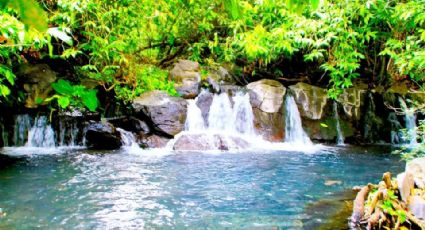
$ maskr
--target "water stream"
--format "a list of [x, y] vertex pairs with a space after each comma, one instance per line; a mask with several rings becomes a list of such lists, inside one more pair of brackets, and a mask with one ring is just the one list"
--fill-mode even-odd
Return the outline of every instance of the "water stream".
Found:
[[338, 105], [336, 101], [333, 102], [333, 106], [335, 122], [337, 137], [336, 139], [337, 145], [342, 146], [344, 145], [344, 138], [343, 133], [341, 129], [340, 120], [338, 112]]
[[416, 116], [414, 108], [409, 108], [403, 98], [399, 97], [399, 100], [402, 110], [405, 115], [405, 126], [407, 130], [406, 143], [411, 146], [414, 146], [418, 144], [417, 140], [416, 127], [417, 129], [416, 122]]
[[305, 132], [302, 126], [302, 123], [300, 114], [296, 103], [293, 96], [289, 95], [286, 97], [285, 104], [285, 115], [286, 113], [285, 122], [285, 142], [287, 142], [296, 145], [312, 145], [312, 143], [308, 136]]

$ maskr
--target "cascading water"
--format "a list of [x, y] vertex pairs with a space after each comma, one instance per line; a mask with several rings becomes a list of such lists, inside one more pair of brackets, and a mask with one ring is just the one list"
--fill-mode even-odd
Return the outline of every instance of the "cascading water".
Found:
[[35, 120], [34, 124], [28, 133], [28, 140], [26, 144], [27, 147], [55, 147], [55, 136], [54, 131], [50, 124], [49, 125], [48, 120], [46, 116], [40, 116], [35, 119]]
[[193, 133], [200, 132], [219, 133], [223, 133], [235, 135], [255, 135], [253, 120], [253, 113], [249, 98], [249, 94], [246, 94], [239, 92], [232, 98], [234, 102], [233, 107], [228, 95], [224, 93], [218, 95], [214, 95], [210, 108], [208, 118], [208, 125], [206, 125], [203, 119], [201, 110], [196, 103], [196, 99], [188, 101], [189, 105], [188, 106], [187, 117], [185, 125], [185, 131]]
[[59, 128], [58, 133], [59, 131], [58, 140], [59, 146], [65, 146], [72, 147], [79, 146], [81, 142], [80, 143], [82, 132], [82, 131], [79, 127], [78, 121], [75, 119], [60, 118], [59, 123]]
[[185, 124], [185, 130], [193, 132], [200, 132], [204, 131], [206, 127], [205, 126], [201, 111], [197, 105], [197, 103], [196, 105], [197, 99], [190, 99], [192, 100], [188, 100], [188, 105], [187, 116]]
[[28, 139], [28, 133], [32, 126], [32, 118], [27, 114], [23, 114], [25, 115], [17, 115], [15, 119], [14, 129], [13, 140], [13, 145], [16, 146], [23, 146], [27, 143]]
[[334, 101], [333, 104], [334, 115], [336, 128], [337, 136], [337, 145], [341, 146], [344, 145], [344, 137], [341, 128], [339, 116], [338, 111], [338, 106], [336, 101]]
[[285, 142], [286, 142], [297, 145], [312, 145], [312, 143], [308, 136], [303, 129], [300, 114], [296, 103], [293, 96], [289, 95], [286, 97], [285, 104], [285, 112], [286, 116], [285, 121], [286, 126], [285, 129]]
[[405, 115], [405, 121], [407, 132], [407, 143], [412, 146], [416, 145], [418, 144], [417, 140], [416, 127], [416, 118], [415, 111], [413, 108], [409, 108], [404, 100], [400, 97], [399, 100], [401, 107]]
[[133, 133], [120, 128], [117, 128], [117, 130], [120, 134], [122, 143], [125, 148], [136, 149], [140, 149], [140, 147], [137, 143], [136, 139]]

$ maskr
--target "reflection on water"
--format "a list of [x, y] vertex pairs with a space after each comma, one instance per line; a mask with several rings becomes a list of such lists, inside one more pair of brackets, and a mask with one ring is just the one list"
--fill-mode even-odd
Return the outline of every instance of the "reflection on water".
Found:
[[335, 194], [353, 186], [378, 181], [384, 171], [400, 172], [403, 164], [387, 150], [378, 149], [382, 154], [365, 153], [365, 149], [339, 148], [337, 149], [324, 149], [321, 153], [309, 154], [277, 151], [259, 152], [246, 152], [215, 154], [192, 153], [162, 153], [147, 151], [138, 154], [121, 151], [98, 153], [80, 149], [60, 149], [50, 154], [25, 155], [23, 149], [6, 149], [5, 152], [13, 157], [0, 156], [0, 207], [8, 214], [0, 219], [0, 229], [65, 228], [88, 229], [126, 229], [159, 228], [193, 229], [254, 228], [269, 229], [280, 226], [284, 229], [310, 229], [323, 222], [323, 212], [320, 217], [307, 210], [310, 204], [322, 199], [329, 199]]

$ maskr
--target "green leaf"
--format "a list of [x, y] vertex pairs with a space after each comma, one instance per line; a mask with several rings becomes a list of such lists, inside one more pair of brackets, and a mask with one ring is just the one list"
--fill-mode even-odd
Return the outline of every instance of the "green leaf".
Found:
[[82, 98], [83, 103], [90, 111], [95, 112], [98, 106], [98, 100], [96, 95], [97, 91], [95, 90], [90, 90], [83, 93]]
[[321, 127], [328, 128], [328, 125], [324, 123], [320, 123], [320, 125]]
[[36, 97], [35, 99], [35, 103], [38, 105], [42, 104], [44, 100], [42, 99], [44, 98]]
[[66, 96], [63, 96], [58, 98], [58, 103], [61, 108], [64, 109], [68, 107], [70, 103], [70, 98]]
[[12, 0], [14, 1], [9, 1], [9, 2], [8, 6], [14, 9], [18, 12], [21, 21], [26, 25], [30, 27], [34, 27], [37, 31], [43, 32], [47, 30], [48, 26], [48, 20], [46, 12], [43, 10], [35, 0]]
[[71, 82], [61, 79], [58, 82], [54, 83], [52, 83], [52, 87], [58, 94], [67, 95], [72, 95], [74, 90], [73, 86], [69, 83]]
[[0, 92], [3, 97], [4, 97], [8, 96], [11, 92], [9, 88], [8, 87], [4, 85], [0, 85]]

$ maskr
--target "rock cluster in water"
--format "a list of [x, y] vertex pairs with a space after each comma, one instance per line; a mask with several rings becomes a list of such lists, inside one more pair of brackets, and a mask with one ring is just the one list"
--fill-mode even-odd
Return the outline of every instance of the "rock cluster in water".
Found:
[[[214, 96], [220, 94], [227, 94], [233, 107], [233, 98], [240, 92], [247, 94], [252, 108], [254, 133], [267, 141], [280, 142], [285, 140], [286, 123], [285, 98], [292, 95], [300, 113], [303, 129], [312, 141], [334, 143], [344, 141], [348, 143], [391, 143], [395, 144], [416, 143], [416, 140], [404, 140], [400, 130], [408, 125], [414, 128], [416, 120], [423, 118], [423, 114], [413, 114], [409, 117], [396, 114], [389, 107], [409, 107], [409, 98], [425, 104], [425, 94], [403, 91], [397, 86], [387, 89], [372, 89], [365, 85], [360, 84], [345, 90], [334, 100], [328, 98], [326, 89], [301, 82], [294, 84], [284, 85], [276, 80], [264, 79], [241, 85], [237, 83], [231, 73], [224, 68], [210, 69], [206, 79], [201, 80], [201, 68], [198, 63], [186, 60], [179, 60], [170, 71], [170, 78], [176, 82], [176, 88], [182, 97], [173, 97], [161, 91], [153, 91], [145, 93], [133, 101], [131, 110], [119, 109], [119, 116], [106, 118], [109, 123], [100, 122], [100, 116], [77, 111], [78, 116], [62, 114], [51, 120], [50, 124], [55, 132], [55, 145], [81, 145], [85, 141], [94, 148], [102, 148], [103, 144], [112, 140], [105, 148], [120, 148], [119, 135], [103, 128], [94, 129], [92, 119], [99, 126], [119, 128], [132, 132], [136, 142], [142, 147], [164, 147], [169, 141], [184, 130], [188, 109], [187, 99], [196, 99], [196, 105], [200, 111], [206, 127], [210, 126], [208, 119]], [[33, 102], [36, 97], [49, 95], [51, 89], [46, 86], [59, 77], [46, 65], [37, 65], [33, 66], [23, 66], [19, 72], [24, 80], [20, 83], [27, 93], [27, 107], [31, 108], [35, 106]], [[13, 113], [1, 115], [0, 138], [0, 146], [24, 146], [28, 138], [14, 138], [16, 115], [29, 113], [33, 124], [40, 112], [35, 110], [17, 111]], [[26, 136], [32, 124], [21, 133]], [[48, 76], [44, 81], [38, 80], [43, 74]], [[224, 139], [218, 136], [218, 140]]]

